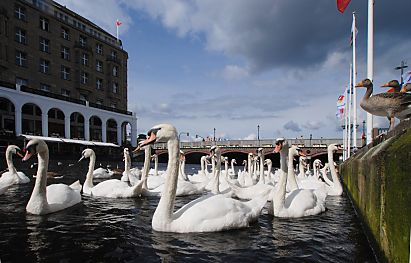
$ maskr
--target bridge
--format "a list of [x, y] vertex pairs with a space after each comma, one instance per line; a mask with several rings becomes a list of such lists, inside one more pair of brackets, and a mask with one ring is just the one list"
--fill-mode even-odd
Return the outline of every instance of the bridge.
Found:
[[[279, 158], [278, 154], [274, 154], [273, 151], [275, 144], [275, 139], [266, 139], [262, 140], [235, 140], [213, 141], [181, 142], [180, 143], [180, 148], [185, 154], [187, 163], [200, 163], [201, 156], [208, 155], [212, 146], [215, 145], [220, 146], [222, 155], [226, 156], [230, 159], [235, 158], [238, 165], [241, 165], [242, 161], [247, 159], [248, 153], [254, 153], [254, 155], [259, 147], [263, 148], [263, 153], [266, 159], [268, 158], [272, 159], [274, 166], [277, 162], [279, 167]], [[310, 159], [319, 159], [327, 163], [327, 145], [334, 143], [342, 144], [342, 139], [296, 139], [286, 139], [290, 145], [296, 145], [300, 147], [305, 155]], [[155, 151], [159, 157], [160, 162], [167, 162], [167, 145], [164, 143], [159, 143], [154, 145]], [[338, 151], [336, 161], [343, 151]], [[361, 145], [361, 140], [358, 140], [357, 145]]]

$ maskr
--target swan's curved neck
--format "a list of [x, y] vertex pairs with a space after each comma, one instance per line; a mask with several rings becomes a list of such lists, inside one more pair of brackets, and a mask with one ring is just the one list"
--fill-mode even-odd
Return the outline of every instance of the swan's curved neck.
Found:
[[41, 210], [47, 209], [46, 206], [48, 206], [46, 191], [47, 183], [47, 171], [49, 160], [49, 153], [48, 149], [47, 149], [38, 154], [38, 166], [35, 184], [28, 206], [29, 206], [30, 203], [35, 202], [37, 207], [40, 207]]
[[286, 191], [287, 177], [287, 166], [288, 150], [281, 150], [280, 153], [280, 161], [281, 173], [280, 178], [276, 192], [273, 202], [274, 214], [277, 214], [284, 206], [285, 195]]
[[251, 176], [252, 164], [252, 160], [251, 156], [248, 156], [248, 172]]
[[201, 172], [204, 173], [205, 171], [205, 160], [204, 155], [202, 158], [201, 156], [200, 162], [201, 168]]
[[128, 174], [130, 173], [131, 163], [131, 159], [129, 154], [127, 153], [124, 154], [125, 168], [125, 173]]
[[9, 172], [15, 174], [17, 173], [17, 171], [13, 163], [12, 157], [13, 153], [12, 154], [12, 150], [13, 149], [7, 148], [6, 153], [6, 160]]
[[259, 182], [265, 184], [264, 166], [264, 156], [265, 155], [261, 154], [260, 159], [260, 175]]
[[158, 176], [158, 157], [157, 154], [154, 158], [154, 176]]
[[232, 159], [231, 164], [231, 168], [233, 173], [235, 173], [234, 170], [234, 159]]
[[90, 188], [94, 187], [93, 186], [93, 173], [95, 166], [96, 156], [94, 152], [92, 152], [90, 156], [89, 166], [88, 171], [86, 177], [85, 183], [84, 184]]
[[142, 176], [141, 180], [143, 181], [143, 185], [142, 188], [144, 189], [148, 189], [147, 183], [147, 179], [150, 167], [151, 149], [151, 147], [149, 146], [145, 146], [144, 152], [145, 152], [144, 164], [142, 172]]
[[170, 223], [172, 220], [172, 216], [174, 208], [175, 199], [177, 186], [178, 175], [179, 165], [179, 143], [177, 138], [173, 138], [168, 140], [167, 144], [168, 152], [168, 161], [167, 170], [169, 174], [166, 178], [164, 185], [164, 189], [157, 207], [154, 214], [153, 219], [154, 217], [163, 219], [165, 223]]
[[334, 188], [338, 190], [342, 190], [342, 186], [338, 178], [336, 170], [334, 164], [333, 156], [333, 152], [334, 151], [330, 150], [328, 152], [328, 157], [329, 167], [331, 174], [333, 180]]
[[293, 161], [294, 159], [294, 155], [292, 151], [289, 151], [288, 162], [288, 168], [287, 179], [289, 186], [289, 190], [292, 191], [296, 189], [298, 189], [298, 187], [295, 176]]

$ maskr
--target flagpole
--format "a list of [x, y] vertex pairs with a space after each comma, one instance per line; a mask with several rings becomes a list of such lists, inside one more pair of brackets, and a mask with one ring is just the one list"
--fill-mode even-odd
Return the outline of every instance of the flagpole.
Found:
[[348, 97], [347, 90], [349, 89], [345, 89], [344, 95], [345, 99], [344, 116], [344, 125], [345, 127], [343, 135], [343, 150], [344, 148], [343, 154], [343, 156], [344, 162], [347, 158], [347, 137], [348, 123], [347, 119], [348, 117], [347, 113], [348, 103]]
[[119, 37], [119, 31], [118, 18], [116, 21], [116, 37], [118, 43]]
[[[353, 40], [352, 61], [353, 65], [352, 70], [352, 81], [353, 87], [356, 83], [356, 21], [355, 12], [353, 12], [353, 33], [352, 31], [353, 36]], [[353, 147], [356, 148], [357, 146], [357, 107], [356, 94], [356, 90], [357, 89], [353, 88]]]
[[[367, 43], [367, 78], [373, 81], [373, 27], [374, 5], [374, 0], [368, 0], [368, 22]], [[367, 112], [367, 133], [366, 138], [367, 144], [371, 143], [373, 139], [372, 137], [373, 121], [373, 115]]]
[[347, 158], [351, 157], [350, 156], [351, 148], [351, 110], [352, 92], [352, 64], [350, 64], [350, 72], [349, 91], [348, 103], [348, 117], [347, 142]]

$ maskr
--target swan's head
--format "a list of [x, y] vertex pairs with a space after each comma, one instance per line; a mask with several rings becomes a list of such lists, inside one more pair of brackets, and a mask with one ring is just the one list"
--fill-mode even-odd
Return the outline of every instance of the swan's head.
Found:
[[387, 91], [388, 92], [399, 92], [401, 88], [401, 87], [398, 81], [396, 80], [392, 80], [382, 85], [381, 87], [390, 87], [392, 88]]
[[365, 79], [359, 82], [354, 86], [357, 87], [364, 87], [368, 88], [369, 87], [373, 87], [373, 84], [371, 80], [367, 78], [368, 79]]
[[265, 159], [264, 164], [266, 165], [272, 163], [271, 159]]
[[25, 161], [26, 161], [32, 157], [34, 155], [38, 153], [40, 153], [40, 154], [48, 151], [48, 147], [46, 143], [43, 140], [39, 139], [33, 139], [29, 141], [29, 142], [26, 146], [25, 151], [26, 153], [22, 160]]
[[339, 144], [333, 143], [335, 144], [330, 144], [327, 149], [329, 150], [327, 151], [330, 151], [334, 152], [338, 150], [342, 150], [343, 149], [341, 145]]
[[185, 155], [184, 151], [181, 150], [179, 151], [180, 155]]
[[228, 164], [228, 157], [222, 157], [224, 158], [224, 162], [227, 162]]
[[243, 165], [247, 164], [247, 160], [243, 160], [243, 164], [242, 162]]
[[305, 155], [302, 151], [300, 147], [294, 145], [292, 146], [291, 146], [289, 150], [289, 154], [292, 154], [292, 156], [305, 156]]
[[124, 148], [123, 153], [125, 155], [129, 155], [129, 149], [128, 148]]
[[234, 164], [238, 164], [237, 163], [235, 159], [232, 159], [232, 163]]
[[92, 149], [86, 148], [88, 149], [83, 150], [82, 155], [78, 162], [79, 162], [85, 158], [89, 158], [93, 155], [95, 155], [94, 151]]
[[147, 133], [147, 137], [148, 138], [143, 141], [139, 142], [139, 146], [137, 149], [141, 148], [144, 146], [152, 144], [158, 142], [166, 142], [170, 140], [177, 140], [178, 137], [176, 128], [170, 124], [160, 124], [151, 128]]
[[8, 146], [6, 151], [11, 153], [12, 154], [17, 155], [22, 158], [23, 158], [23, 153], [21, 149], [19, 147], [15, 145], [10, 145]]
[[253, 158], [254, 156], [254, 154], [253, 153], [249, 153], [248, 156], [249, 158]]
[[274, 153], [278, 153], [282, 151], [282, 150], [286, 148], [284, 146], [288, 145], [287, 144], [286, 140], [284, 140], [286, 139], [281, 137], [276, 139], [275, 144]]
[[221, 152], [220, 147], [216, 146], [212, 146], [210, 149], [210, 155], [216, 155], [220, 153]]

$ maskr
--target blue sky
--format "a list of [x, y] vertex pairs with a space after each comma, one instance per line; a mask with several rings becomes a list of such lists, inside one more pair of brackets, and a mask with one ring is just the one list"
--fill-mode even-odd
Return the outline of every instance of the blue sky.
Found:
[[[144, 133], [155, 124], [167, 122], [176, 126], [179, 131], [188, 131], [191, 135], [212, 136], [215, 127], [217, 137], [236, 139], [243, 138], [255, 139], [260, 124], [260, 138], [271, 138], [281, 136], [292, 138], [313, 134], [313, 138], [342, 136], [335, 114], [337, 97], [342, 93], [347, 85], [351, 52], [349, 45], [352, 11], [356, 10], [358, 23], [357, 50], [357, 79], [362, 80], [366, 75], [366, 37], [367, 1], [353, 1], [344, 14], [338, 12], [334, 1], [324, 0], [299, 1], [295, 0], [232, 0], [228, 1], [206, 0], [58, 0], [59, 3], [87, 18], [114, 35], [116, 18], [124, 23], [120, 28], [120, 38], [129, 55], [128, 68], [128, 109], [137, 113], [138, 120], [138, 133]], [[411, 0], [393, 0], [389, 1], [377, 1], [375, 9], [375, 55], [374, 74], [375, 92], [383, 91], [377, 86], [400, 76], [393, 68], [403, 60], [411, 61], [409, 50], [411, 40], [406, 10], [411, 10]], [[388, 127], [388, 122], [383, 118], [376, 118], [375, 126]], [[364, 113], [358, 106], [358, 121], [364, 120]], [[358, 102], [365, 91], [358, 90]]]

